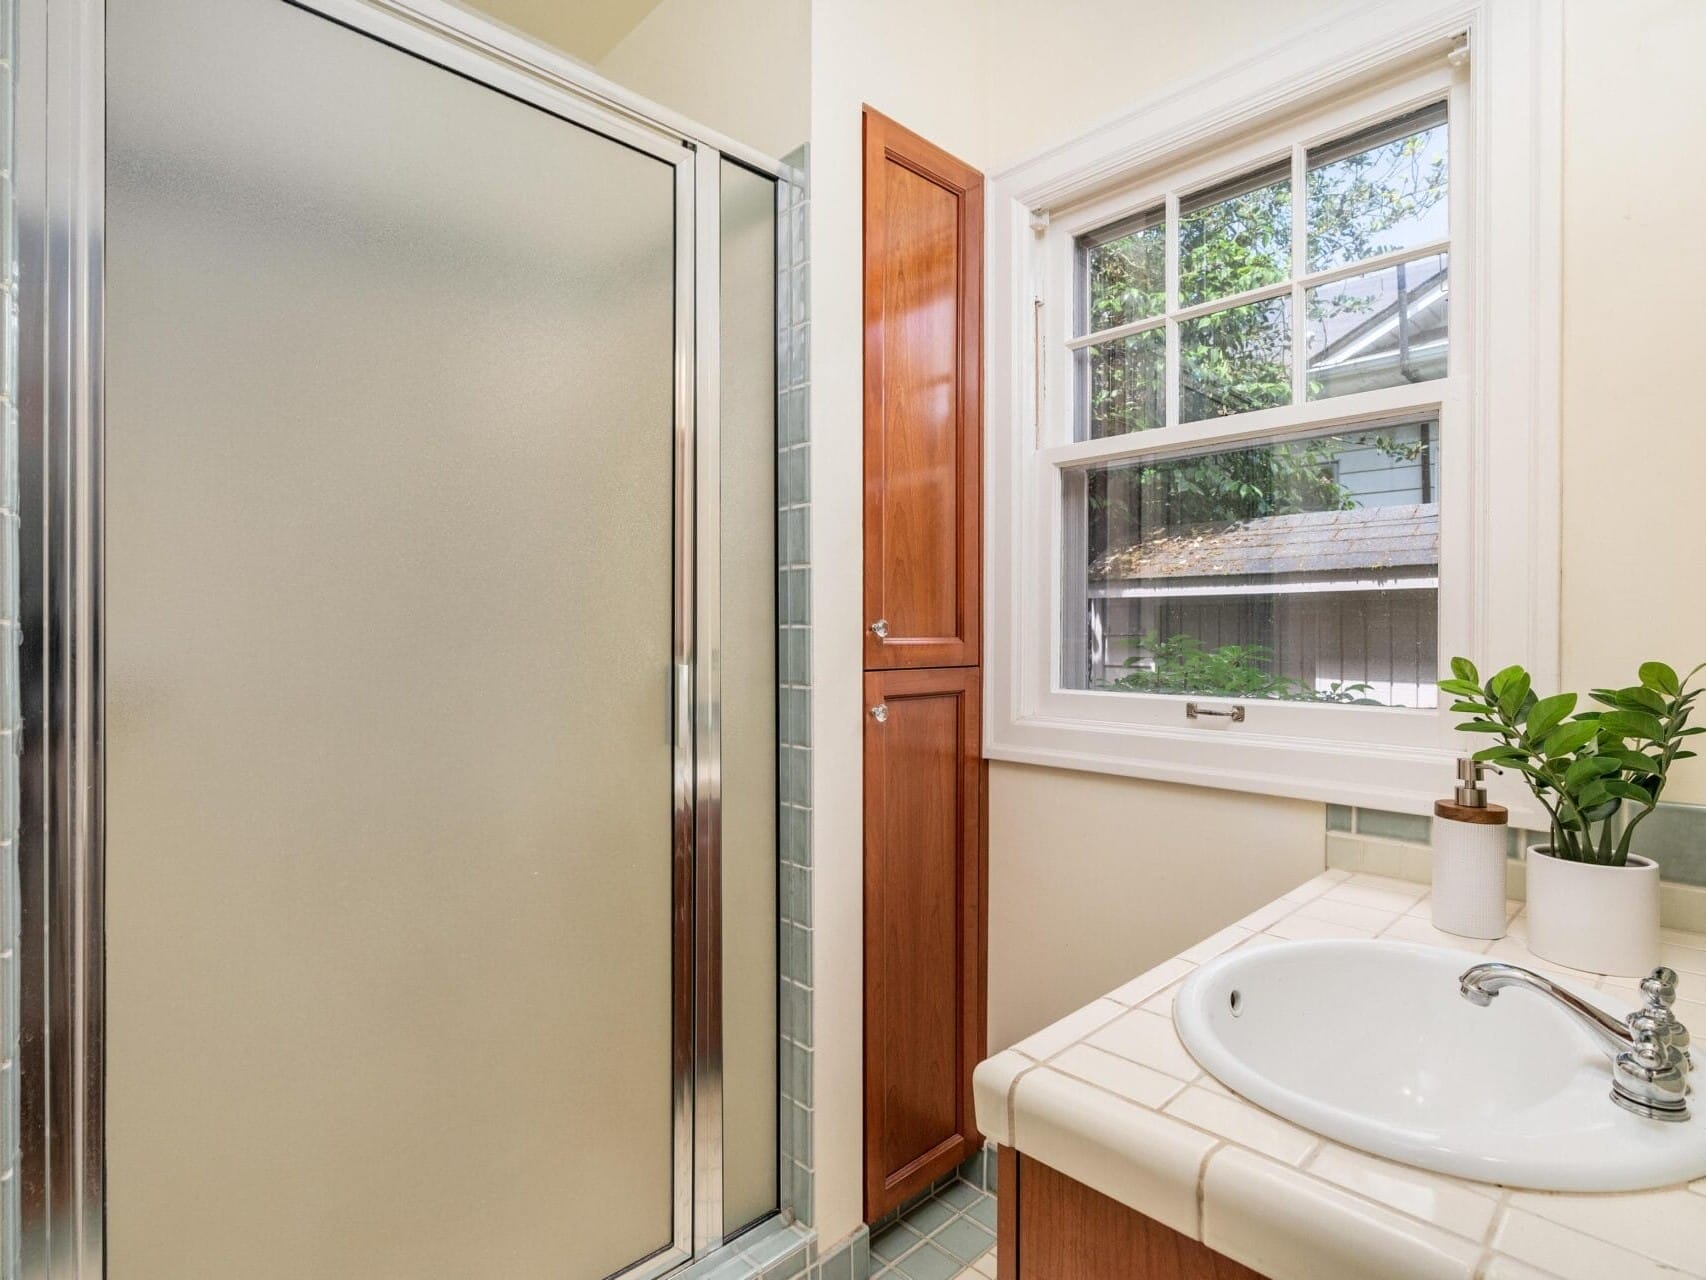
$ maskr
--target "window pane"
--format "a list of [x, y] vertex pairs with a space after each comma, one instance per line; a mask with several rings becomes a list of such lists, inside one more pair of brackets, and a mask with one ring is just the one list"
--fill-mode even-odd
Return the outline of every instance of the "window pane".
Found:
[[1187, 422], [1291, 403], [1291, 366], [1290, 297], [1282, 297], [1232, 308], [1180, 323], [1181, 386], [1180, 391], [1180, 422]]
[[1291, 185], [1288, 165], [1281, 164], [1181, 201], [1179, 235], [1181, 305], [1189, 306], [1287, 280], [1291, 273]]
[[1160, 314], [1165, 304], [1165, 212], [1158, 207], [1079, 239], [1079, 297], [1077, 322], [1079, 334], [1111, 328]]
[[1065, 683], [1070, 687], [1115, 691], [1420, 707], [1436, 706], [1438, 566], [1439, 562], [1437, 428], [1432, 421], [1346, 430], [1286, 442], [1185, 457], [1087, 468], [1067, 476], [1067, 528], [1077, 530], [1071, 575], [1084, 594], [1067, 615]]
[[1440, 104], [1310, 152], [1306, 189], [1309, 270], [1318, 271], [1438, 240], [1448, 235], [1448, 144], [1445, 105]]
[[1441, 377], [1447, 372], [1447, 329], [1448, 291], [1447, 255], [1439, 254], [1310, 289], [1306, 296], [1309, 396], [1310, 400]]
[[1076, 351], [1075, 358], [1078, 387], [1078, 439], [1094, 439], [1165, 426], [1165, 330], [1159, 327], [1132, 336]]

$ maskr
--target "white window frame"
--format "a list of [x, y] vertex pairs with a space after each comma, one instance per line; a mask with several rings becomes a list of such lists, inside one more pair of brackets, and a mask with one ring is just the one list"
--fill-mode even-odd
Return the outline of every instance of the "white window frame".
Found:
[[[1264, 54], [1181, 86], [1122, 118], [1001, 174], [988, 185], [989, 291], [986, 511], [986, 756], [998, 759], [1424, 813], [1449, 784], [1451, 757], [1463, 750], [1446, 696], [1437, 711], [1247, 700], [1243, 722], [1186, 720], [1183, 697], [1067, 689], [1062, 685], [1063, 467], [1199, 450], [1289, 429], [1439, 415], [1441, 448], [1440, 662], [1464, 652], [1483, 664], [1525, 663], [1543, 688], [1558, 682], [1558, 442], [1561, 30], [1556, 0], [1385, 0], [1335, 13]], [[1174, 214], [1180, 196], [1288, 155], [1298, 184], [1305, 150], [1445, 97], [1450, 131], [1450, 364], [1447, 378], [1198, 422], [1172, 425], [1099, 440], [1074, 440], [1071, 351], [1076, 235], [1162, 203]], [[1303, 384], [1301, 285], [1293, 282], [1294, 387]], [[1508, 784], [1501, 796], [1522, 820], [1534, 806]]]

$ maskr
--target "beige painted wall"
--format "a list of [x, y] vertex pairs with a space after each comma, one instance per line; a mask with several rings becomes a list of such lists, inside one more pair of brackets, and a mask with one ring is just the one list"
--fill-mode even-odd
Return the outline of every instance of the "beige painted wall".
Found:
[[810, 0], [662, 0], [596, 64], [596, 70], [618, 84], [770, 156], [780, 158], [807, 140], [810, 114]]
[[1319, 804], [1011, 764], [990, 764], [989, 857], [990, 897], [990, 1049], [1001, 1049], [1262, 905], [1320, 871], [1324, 862], [1323, 810]]
[[1193, 0], [1185, 4], [1137, 0], [984, 0], [986, 29], [984, 57], [988, 140], [985, 162], [990, 173], [999, 172], [1038, 151], [1066, 141], [1176, 83], [1243, 57], [1293, 32], [1295, 28], [1343, 6], [1343, 0]]
[[[1641, 660], [1656, 658], [1690, 666], [1706, 659], [1706, 503], [1706, 411], [1700, 395], [1700, 299], [1706, 292], [1706, 242], [1698, 226], [1706, 201], [1706, 172], [1697, 161], [1706, 146], [1706, 99], [1700, 92], [1699, 50], [1706, 47], [1706, 6], [1695, 0], [1635, 0], [1631, 3], [1567, 0], [1565, 36], [1563, 413], [1563, 673], [1567, 688], [1629, 682]], [[1706, 760], [1679, 765], [1667, 794], [1671, 800], [1706, 804]], [[1621, 526], [1639, 538], [1618, 537]]]

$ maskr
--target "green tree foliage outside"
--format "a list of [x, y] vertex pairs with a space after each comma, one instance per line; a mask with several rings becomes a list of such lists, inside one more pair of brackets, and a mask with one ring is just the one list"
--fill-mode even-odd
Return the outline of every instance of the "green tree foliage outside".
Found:
[[[1356, 500], [1337, 480], [1333, 463], [1346, 448], [1374, 445], [1396, 460], [1414, 461], [1422, 445], [1407, 433], [1356, 432], [1092, 472], [1088, 479], [1089, 546], [1104, 550], [1131, 531], [1352, 508]], [[1306, 197], [1309, 265], [1315, 271], [1397, 250], [1447, 195], [1447, 171], [1441, 122], [1311, 169]], [[1181, 422], [1287, 404], [1291, 401], [1289, 302], [1283, 298], [1226, 309], [1181, 324]], [[1290, 179], [1283, 178], [1183, 214], [1179, 234], [1181, 302], [1187, 306], [1285, 280], [1289, 275], [1292, 227]], [[1316, 701], [1365, 701], [1366, 684], [1324, 689], [1271, 673], [1272, 653], [1258, 644], [1205, 649], [1194, 637], [1151, 635], [1138, 638], [1139, 652], [1113, 686], [1147, 692], [1185, 692]], [[1165, 424], [1165, 357], [1163, 332], [1157, 328], [1079, 355], [1088, 435], [1097, 439]], [[1085, 318], [1092, 331], [1157, 315], [1165, 308], [1165, 228], [1157, 217], [1136, 220], [1087, 246], [1083, 277]], [[1324, 297], [1310, 293], [1306, 318], [1313, 323], [1371, 311], [1376, 296], [1352, 288]]]

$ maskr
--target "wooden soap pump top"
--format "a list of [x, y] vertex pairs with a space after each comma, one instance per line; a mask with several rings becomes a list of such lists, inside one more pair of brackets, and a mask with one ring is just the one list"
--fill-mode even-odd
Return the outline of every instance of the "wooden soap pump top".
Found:
[[1434, 816], [1442, 819], [1484, 825], [1508, 825], [1509, 812], [1504, 806], [1488, 803], [1484, 782], [1484, 771], [1489, 768], [1502, 773], [1497, 767], [1464, 755], [1457, 761], [1457, 785], [1453, 799], [1436, 801], [1434, 808]]

